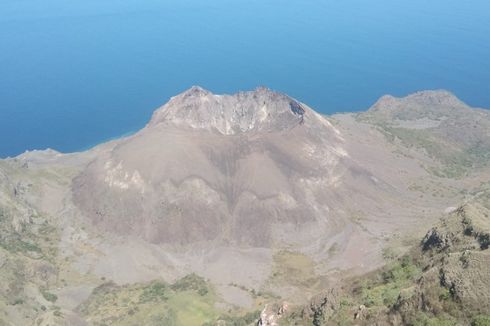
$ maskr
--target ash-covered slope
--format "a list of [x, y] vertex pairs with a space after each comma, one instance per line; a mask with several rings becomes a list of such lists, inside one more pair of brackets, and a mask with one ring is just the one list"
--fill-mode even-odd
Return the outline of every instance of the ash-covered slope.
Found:
[[[113, 150], [102, 153], [73, 183], [73, 191], [76, 204], [97, 225], [120, 234], [135, 235], [155, 243], [187, 244], [204, 241], [263, 247], [269, 247], [274, 243], [310, 242], [310, 239], [337, 233], [345, 222], [329, 210], [343, 205], [342, 190], [338, 190], [348, 178], [378, 187], [367, 172], [349, 160], [349, 156], [343, 147], [343, 140], [338, 130], [325, 119], [303, 104], [287, 96], [263, 88], [234, 95], [214, 95], [200, 88], [195, 87], [173, 98], [164, 106], [156, 111], [147, 127], [118, 144]], [[362, 196], [369, 196], [371, 190]]]

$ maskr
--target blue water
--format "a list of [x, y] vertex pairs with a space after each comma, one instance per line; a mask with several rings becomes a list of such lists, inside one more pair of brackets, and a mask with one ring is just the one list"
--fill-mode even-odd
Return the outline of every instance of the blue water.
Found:
[[50, 147], [62, 151], [75, 151], [144, 126], [154, 109], [174, 95], [196, 83], [217, 93], [230, 93], [263, 85], [288, 93], [324, 113], [365, 109], [383, 94], [403, 95], [417, 90], [440, 88], [448, 89], [473, 106], [490, 107], [490, 0], [288, 0], [0, 0], [0, 157], [19, 154], [25, 150]]

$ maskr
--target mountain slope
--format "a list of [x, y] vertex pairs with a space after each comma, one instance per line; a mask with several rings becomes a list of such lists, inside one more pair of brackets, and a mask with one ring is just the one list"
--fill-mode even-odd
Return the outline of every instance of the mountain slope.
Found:
[[[242, 323], [255, 318], [264, 305], [287, 300], [290, 306], [302, 304], [333, 284], [374, 271], [386, 264], [385, 258], [401, 256], [413, 247], [444, 211], [451, 211], [490, 181], [490, 171], [485, 150], [487, 142], [489, 118], [485, 111], [469, 108], [445, 92], [420, 93], [401, 99], [383, 100], [366, 113], [322, 117], [306, 105], [288, 96], [264, 88], [232, 95], [216, 95], [197, 86], [175, 97], [155, 112], [147, 126], [134, 135], [102, 144], [86, 152], [63, 154], [51, 150], [28, 152], [16, 158], [0, 161], [0, 279], [0, 320], [6, 325], [17, 325], [28, 319], [42, 325], [64, 324], [82, 325], [112, 322], [122, 324], [137, 320], [150, 324], [162, 320], [189, 325]], [[411, 263], [402, 267], [400, 262], [390, 267], [401, 279], [366, 292], [380, 316], [396, 302], [398, 289], [415, 283], [421, 269]], [[320, 294], [310, 310], [315, 314], [317, 304], [333, 309], [340, 301], [325, 302]], [[470, 163], [464, 166], [457, 161], [446, 161], [446, 155], [466, 157]], [[447, 273], [448, 282], [460, 277], [464, 271], [453, 269]], [[486, 221], [472, 219], [476, 229], [483, 229]], [[189, 283], [201, 285], [197, 289], [179, 286]], [[385, 298], [390, 306], [383, 306]]]
[[276, 229], [278, 234], [294, 228], [299, 235], [305, 226], [322, 221], [325, 225], [326, 207], [318, 204], [315, 198], [307, 199], [304, 183], [317, 182], [325, 191], [334, 186], [336, 179], [344, 172], [337, 168], [339, 161], [346, 157], [335, 129], [315, 113], [291, 98], [263, 89], [234, 96], [216, 96], [197, 87], [177, 97], [156, 112], [148, 125], [144, 130], [120, 143], [110, 152], [98, 158], [75, 181], [73, 186], [75, 202], [97, 224], [122, 234], [135, 234], [154, 243], [177, 243], [184, 244], [214, 240], [260, 247], [270, 247], [271, 243], [280, 240], [272, 234]]
[[312, 300], [308, 306], [290, 309], [278, 315], [278, 306], [263, 312], [263, 319], [271, 318], [284, 325], [418, 325], [487, 325], [490, 319], [490, 274], [487, 267], [490, 260], [490, 192], [488, 188], [478, 193], [475, 197], [441, 219], [438, 225], [429, 230], [423, 240], [405, 255], [381, 269], [361, 278], [346, 279], [343, 286], [326, 291]]

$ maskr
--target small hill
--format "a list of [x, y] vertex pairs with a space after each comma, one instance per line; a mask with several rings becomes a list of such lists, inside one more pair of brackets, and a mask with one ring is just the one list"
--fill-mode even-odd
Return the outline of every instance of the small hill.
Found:
[[363, 121], [373, 124], [386, 135], [389, 140], [409, 148], [416, 148], [424, 151], [426, 155], [437, 160], [439, 164], [427, 168], [433, 173], [442, 177], [459, 177], [470, 174], [483, 167], [487, 167], [490, 160], [490, 111], [471, 108], [447, 91], [422, 91], [400, 99], [392, 96], [385, 96], [378, 100], [367, 112], [361, 113], [358, 117], [359, 121]]

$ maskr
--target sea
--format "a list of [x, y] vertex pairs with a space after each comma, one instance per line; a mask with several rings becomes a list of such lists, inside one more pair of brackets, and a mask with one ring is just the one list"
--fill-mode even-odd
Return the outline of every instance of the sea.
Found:
[[63, 152], [81, 151], [104, 141], [139, 130], [147, 123], [153, 111], [173, 96], [194, 85], [199, 85], [215, 93], [231, 93], [263, 86], [288, 94], [324, 114], [368, 109], [384, 93], [399, 96], [426, 89], [447, 89], [472, 106], [490, 108], [490, 0], [30, 0], [0, 0], [0, 157], [15, 156], [27, 150], [51, 148]]

